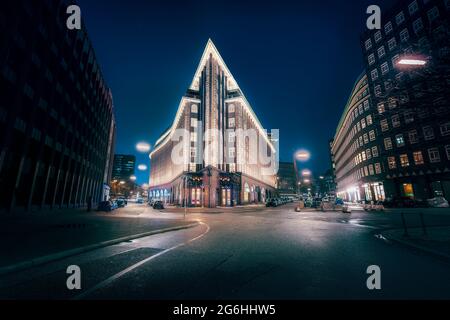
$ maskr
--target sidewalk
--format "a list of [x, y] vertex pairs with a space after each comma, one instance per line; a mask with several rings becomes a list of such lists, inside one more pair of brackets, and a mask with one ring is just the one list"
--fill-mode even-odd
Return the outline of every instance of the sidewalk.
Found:
[[[208, 208], [192, 207], [186, 209], [186, 213], [213, 214], [219, 214], [231, 212], [232, 213], [239, 213], [252, 212], [261, 211], [266, 209], [265, 205], [247, 205], [245, 206], [226, 207]], [[173, 206], [166, 206], [165, 210], [160, 212], [177, 213], [185, 213], [185, 208], [181, 207]]]
[[121, 242], [128, 238], [145, 236], [160, 231], [165, 232], [175, 229], [185, 228], [193, 225], [194, 221], [178, 219], [162, 219], [143, 217], [127, 217], [119, 211], [126, 212], [126, 208], [115, 211], [119, 214], [90, 212], [78, 210], [58, 210], [51, 213], [45, 212], [19, 217], [5, 217], [0, 225], [0, 271], [5, 271], [6, 266], [21, 264], [25, 266], [34, 261], [47, 262], [40, 257], [54, 256], [59, 259], [62, 252], [76, 254], [82, 248], [81, 252], [94, 249], [98, 247], [114, 244], [115, 240]]
[[411, 247], [436, 256], [450, 260], [450, 229], [449, 225], [444, 227], [435, 227], [427, 228], [427, 235], [424, 235], [422, 228], [412, 228], [408, 229], [408, 237], [405, 237], [403, 229], [390, 230], [382, 232], [383, 236], [388, 239]]

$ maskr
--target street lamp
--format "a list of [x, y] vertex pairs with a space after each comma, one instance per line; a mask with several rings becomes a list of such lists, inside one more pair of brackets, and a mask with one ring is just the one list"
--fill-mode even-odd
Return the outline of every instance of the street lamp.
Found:
[[149, 144], [146, 142], [138, 142], [140, 143], [136, 144], [136, 150], [141, 153], [146, 153], [150, 152], [151, 148], [150, 144]]
[[147, 165], [143, 164], [141, 164], [138, 166], [138, 170], [141, 171], [146, 171], [148, 169]]
[[398, 60], [397, 64], [403, 66], [423, 66], [427, 64], [427, 61], [422, 59], [405, 58]]
[[302, 176], [306, 177], [310, 177], [312, 174], [310, 170], [306, 169], [302, 171]]
[[296, 160], [302, 162], [306, 162], [310, 159], [311, 155], [309, 151], [303, 150], [301, 150], [296, 152], [295, 157]]

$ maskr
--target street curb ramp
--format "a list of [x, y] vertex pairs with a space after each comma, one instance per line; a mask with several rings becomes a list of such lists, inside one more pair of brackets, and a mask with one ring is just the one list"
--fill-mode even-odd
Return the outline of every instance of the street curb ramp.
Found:
[[83, 253], [95, 250], [100, 248], [109, 246], [132, 240], [158, 234], [192, 228], [201, 224], [198, 222], [185, 225], [155, 230], [143, 233], [123, 237], [111, 240], [109, 240], [85, 246], [67, 250], [52, 254], [36, 258], [26, 261], [4, 267], [0, 267], [0, 276], [34, 267], [73, 256]]

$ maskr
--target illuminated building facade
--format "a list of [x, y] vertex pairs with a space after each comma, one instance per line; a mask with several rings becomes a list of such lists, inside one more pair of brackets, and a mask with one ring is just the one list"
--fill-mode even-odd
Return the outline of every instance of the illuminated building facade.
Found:
[[385, 200], [385, 193], [383, 183], [384, 178], [383, 173], [383, 160], [380, 156], [381, 147], [379, 139], [377, 139], [378, 132], [374, 120], [374, 111], [372, 107], [367, 76], [363, 73], [355, 83], [334, 137], [331, 143], [331, 149], [333, 165], [338, 196], [349, 201], [374, 200]]
[[0, 8], [0, 111], [0, 211], [13, 212], [85, 206], [89, 200], [94, 204], [104, 199], [106, 186], [111, 178], [112, 156], [114, 152], [115, 128], [112, 94], [103, 78], [92, 44], [84, 27], [80, 30], [67, 30], [66, 23], [68, 1], [34, 1], [18, 0], [3, 2]]
[[[361, 38], [361, 43], [371, 96], [375, 110], [373, 120], [376, 125], [379, 151], [382, 158], [382, 167], [386, 197], [407, 197], [424, 200], [438, 196], [444, 196], [450, 200], [450, 34], [450, 0], [411, 0], [399, 1], [388, 11], [383, 14], [383, 24], [381, 29], [364, 33]], [[417, 59], [427, 62], [422, 66], [406, 66], [398, 63], [405, 59]]]
[[[200, 206], [206, 207], [229, 206], [264, 202], [276, 190], [276, 172], [273, 168], [278, 155], [272, 139], [262, 126], [231, 73], [213, 43], [209, 39], [192, 83], [186, 93], [182, 98], [173, 124], [158, 140], [150, 156], [151, 164], [149, 198], [162, 200], [175, 205]], [[179, 155], [176, 151], [180, 144], [183, 140], [182, 161], [174, 159], [174, 154]], [[270, 161], [262, 163], [260, 154]], [[181, 140], [177, 136], [180, 132], [185, 132]]]

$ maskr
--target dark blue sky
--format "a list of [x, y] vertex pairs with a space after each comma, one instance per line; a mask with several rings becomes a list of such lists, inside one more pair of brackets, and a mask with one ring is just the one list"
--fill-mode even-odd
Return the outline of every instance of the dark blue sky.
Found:
[[[79, 4], [105, 78], [113, 93], [118, 127], [116, 153], [136, 154], [134, 146], [138, 141], [145, 140], [153, 144], [159, 136], [173, 121], [180, 99], [190, 84], [208, 39], [212, 39], [266, 129], [280, 129], [281, 160], [290, 160], [297, 149], [305, 148], [311, 151], [312, 157], [309, 168], [318, 175], [329, 168], [328, 140], [332, 138], [355, 79], [362, 71], [362, 56], [358, 37], [365, 27], [367, 6], [377, 3], [383, 9], [389, 8], [394, 0], [322, 1], [217, 1], [79, 0]], [[148, 172], [138, 174], [138, 182], [148, 182]], [[138, 163], [149, 163], [148, 155], [138, 155]]]

